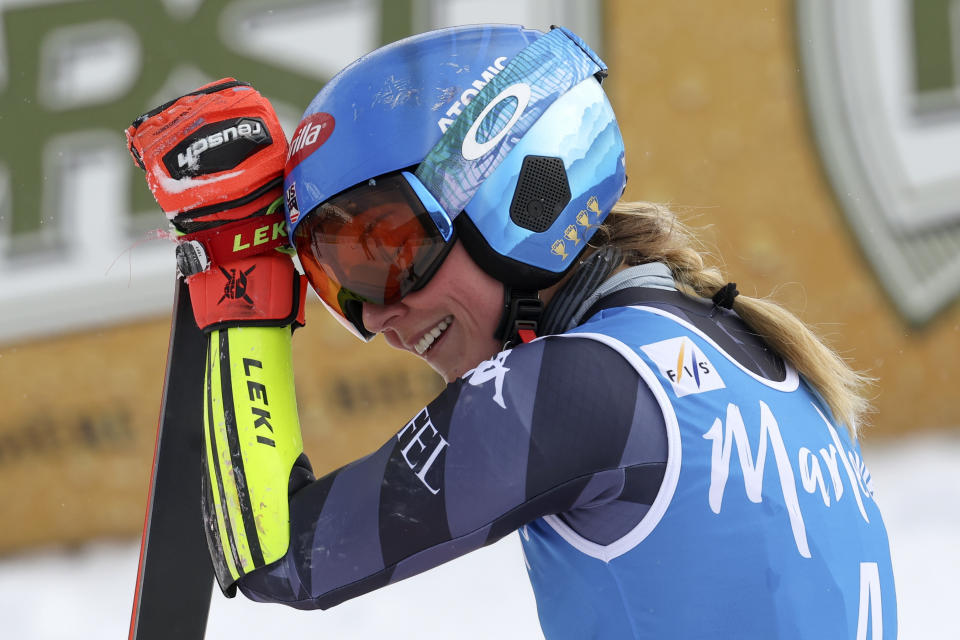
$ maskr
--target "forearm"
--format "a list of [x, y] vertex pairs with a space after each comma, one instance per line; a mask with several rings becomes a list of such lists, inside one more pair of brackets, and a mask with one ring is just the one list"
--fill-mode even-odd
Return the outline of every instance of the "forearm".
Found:
[[[291, 547], [282, 561], [241, 579], [240, 588], [252, 599], [284, 603], [299, 608], [326, 608], [430, 568], [485, 545], [542, 516], [567, 512], [586, 502], [594, 504], [616, 501], [627, 485], [625, 467], [650, 460], [636, 454], [623, 455], [636, 408], [645, 416], [647, 405], [629, 395], [639, 393], [639, 376], [618, 353], [593, 341], [553, 339], [517, 348], [503, 362], [502, 389], [494, 375], [480, 375], [452, 383], [378, 450], [296, 491], [290, 500]], [[618, 505], [624, 532], [632, 528], [647, 509]], [[561, 401], [574, 396], [581, 400], [575, 407]], [[576, 371], [560, 365], [570, 362], [582, 363]], [[659, 479], [644, 478], [659, 487]]]
[[291, 352], [291, 332], [289, 327], [242, 327], [210, 332], [208, 341], [204, 396], [204, 513], [208, 542], [221, 585], [226, 592], [242, 575], [284, 557], [289, 543], [288, 487], [291, 470], [303, 450], [294, 388]]
[[[291, 473], [302, 451], [291, 364], [291, 325], [303, 325], [306, 282], [290, 259], [282, 209], [283, 169], [288, 147], [286, 137], [270, 103], [249, 85], [229, 77], [203, 86], [138, 117], [125, 132], [133, 163], [143, 169], [151, 192], [177, 232], [177, 267], [187, 284], [195, 323], [208, 334], [203, 395], [203, 510], [207, 539], [218, 580], [225, 593], [233, 593], [237, 579], [284, 556], [290, 543], [288, 495]], [[216, 151], [210, 151], [210, 140], [217, 140]]]

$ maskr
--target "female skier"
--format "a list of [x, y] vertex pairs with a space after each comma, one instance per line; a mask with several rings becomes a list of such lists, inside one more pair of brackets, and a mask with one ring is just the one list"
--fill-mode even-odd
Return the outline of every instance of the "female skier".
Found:
[[[204, 407], [205, 483], [203, 506], [211, 555], [223, 592], [305, 608], [325, 608], [435, 566], [519, 530], [544, 634], [551, 638], [894, 638], [896, 604], [888, 541], [856, 439], [864, 381], [786, 310], [742, 295], [701, 257], [695, 237], [664, 207], [619, 202], [626, 182], [623, 141], [601, 83], [607, 67], [583, 41], [562, 27], [544, 33], [515, 26], [483, 25], [433, 31], [380, 48], [344, 69], [312, 101], [288, 146], [268, 102], [249, 86], [226, 78], [141, 116], [128, 131], [130, 150], [180, 237], [178, 251], [198, 325], [209, 333]], [[445, 390], [372, 454], [316, 479], [302, 450], [292, 376], [291, 327], [303, 322], [304, 279], [343, 326], [365, 341], [381, 333], [390, 345], [419, 355], [447, 381]], [[300, 276], [283, 246], [289, 240], [306, 275]]]

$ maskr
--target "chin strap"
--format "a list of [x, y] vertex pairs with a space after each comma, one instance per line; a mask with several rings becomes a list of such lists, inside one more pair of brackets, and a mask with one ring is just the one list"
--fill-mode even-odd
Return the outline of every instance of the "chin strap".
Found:
[[568, 282], [555, 294], [546, 310], [537, 291], [533, 290], [505, 287], [504, 311], [494, 338], [501, 340], [504, 349], [521, 342], [528, 343], [539, 335], [550, 335], [564, 333], [583, 301], [597, 289], [623, 261], [623, 253], [618, 247], [604, 246], [582, 261]]
[[494, 335], [496, 339], [502, 341], [502, 348], [505, 349], [517, 343], [518, 340], [526, 343], [536, 338], [536, 334], [543, 309], [543, 304], [539, 297], [539, 291], [505, 287], [505, 296], [504, 309], [500, 324]]

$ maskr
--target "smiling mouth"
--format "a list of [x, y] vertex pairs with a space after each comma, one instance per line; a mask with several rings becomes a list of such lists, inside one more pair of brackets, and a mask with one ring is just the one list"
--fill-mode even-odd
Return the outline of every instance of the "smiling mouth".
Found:
[[436, 326], [426, 333], [414, 347], [414, 349], [418, 355], [423, 355], [453, 322], [453, 316], [447, 316], [436, 325]]

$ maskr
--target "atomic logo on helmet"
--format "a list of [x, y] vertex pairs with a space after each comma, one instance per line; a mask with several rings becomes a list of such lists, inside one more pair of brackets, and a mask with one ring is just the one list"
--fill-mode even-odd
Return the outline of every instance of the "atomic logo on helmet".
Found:
[[[461, 154], [467, 160], [477, 160], [494, 148], [506, 135], [523, 114], [530, 100], [531, 92], [530, 86], [525, 83], [516, 83], [505, 88], [492, 100], [484, 108], [478, 115], [465, 135], [461, 147]], [[478, 135], [482, 126], [488, 121], [488, 116], [493, 120], [498, 119], [503, 110], [509, 109], [508, 100], [516, 103], [508, 120], [493, 136], [481, 143], [478, 139]]]

